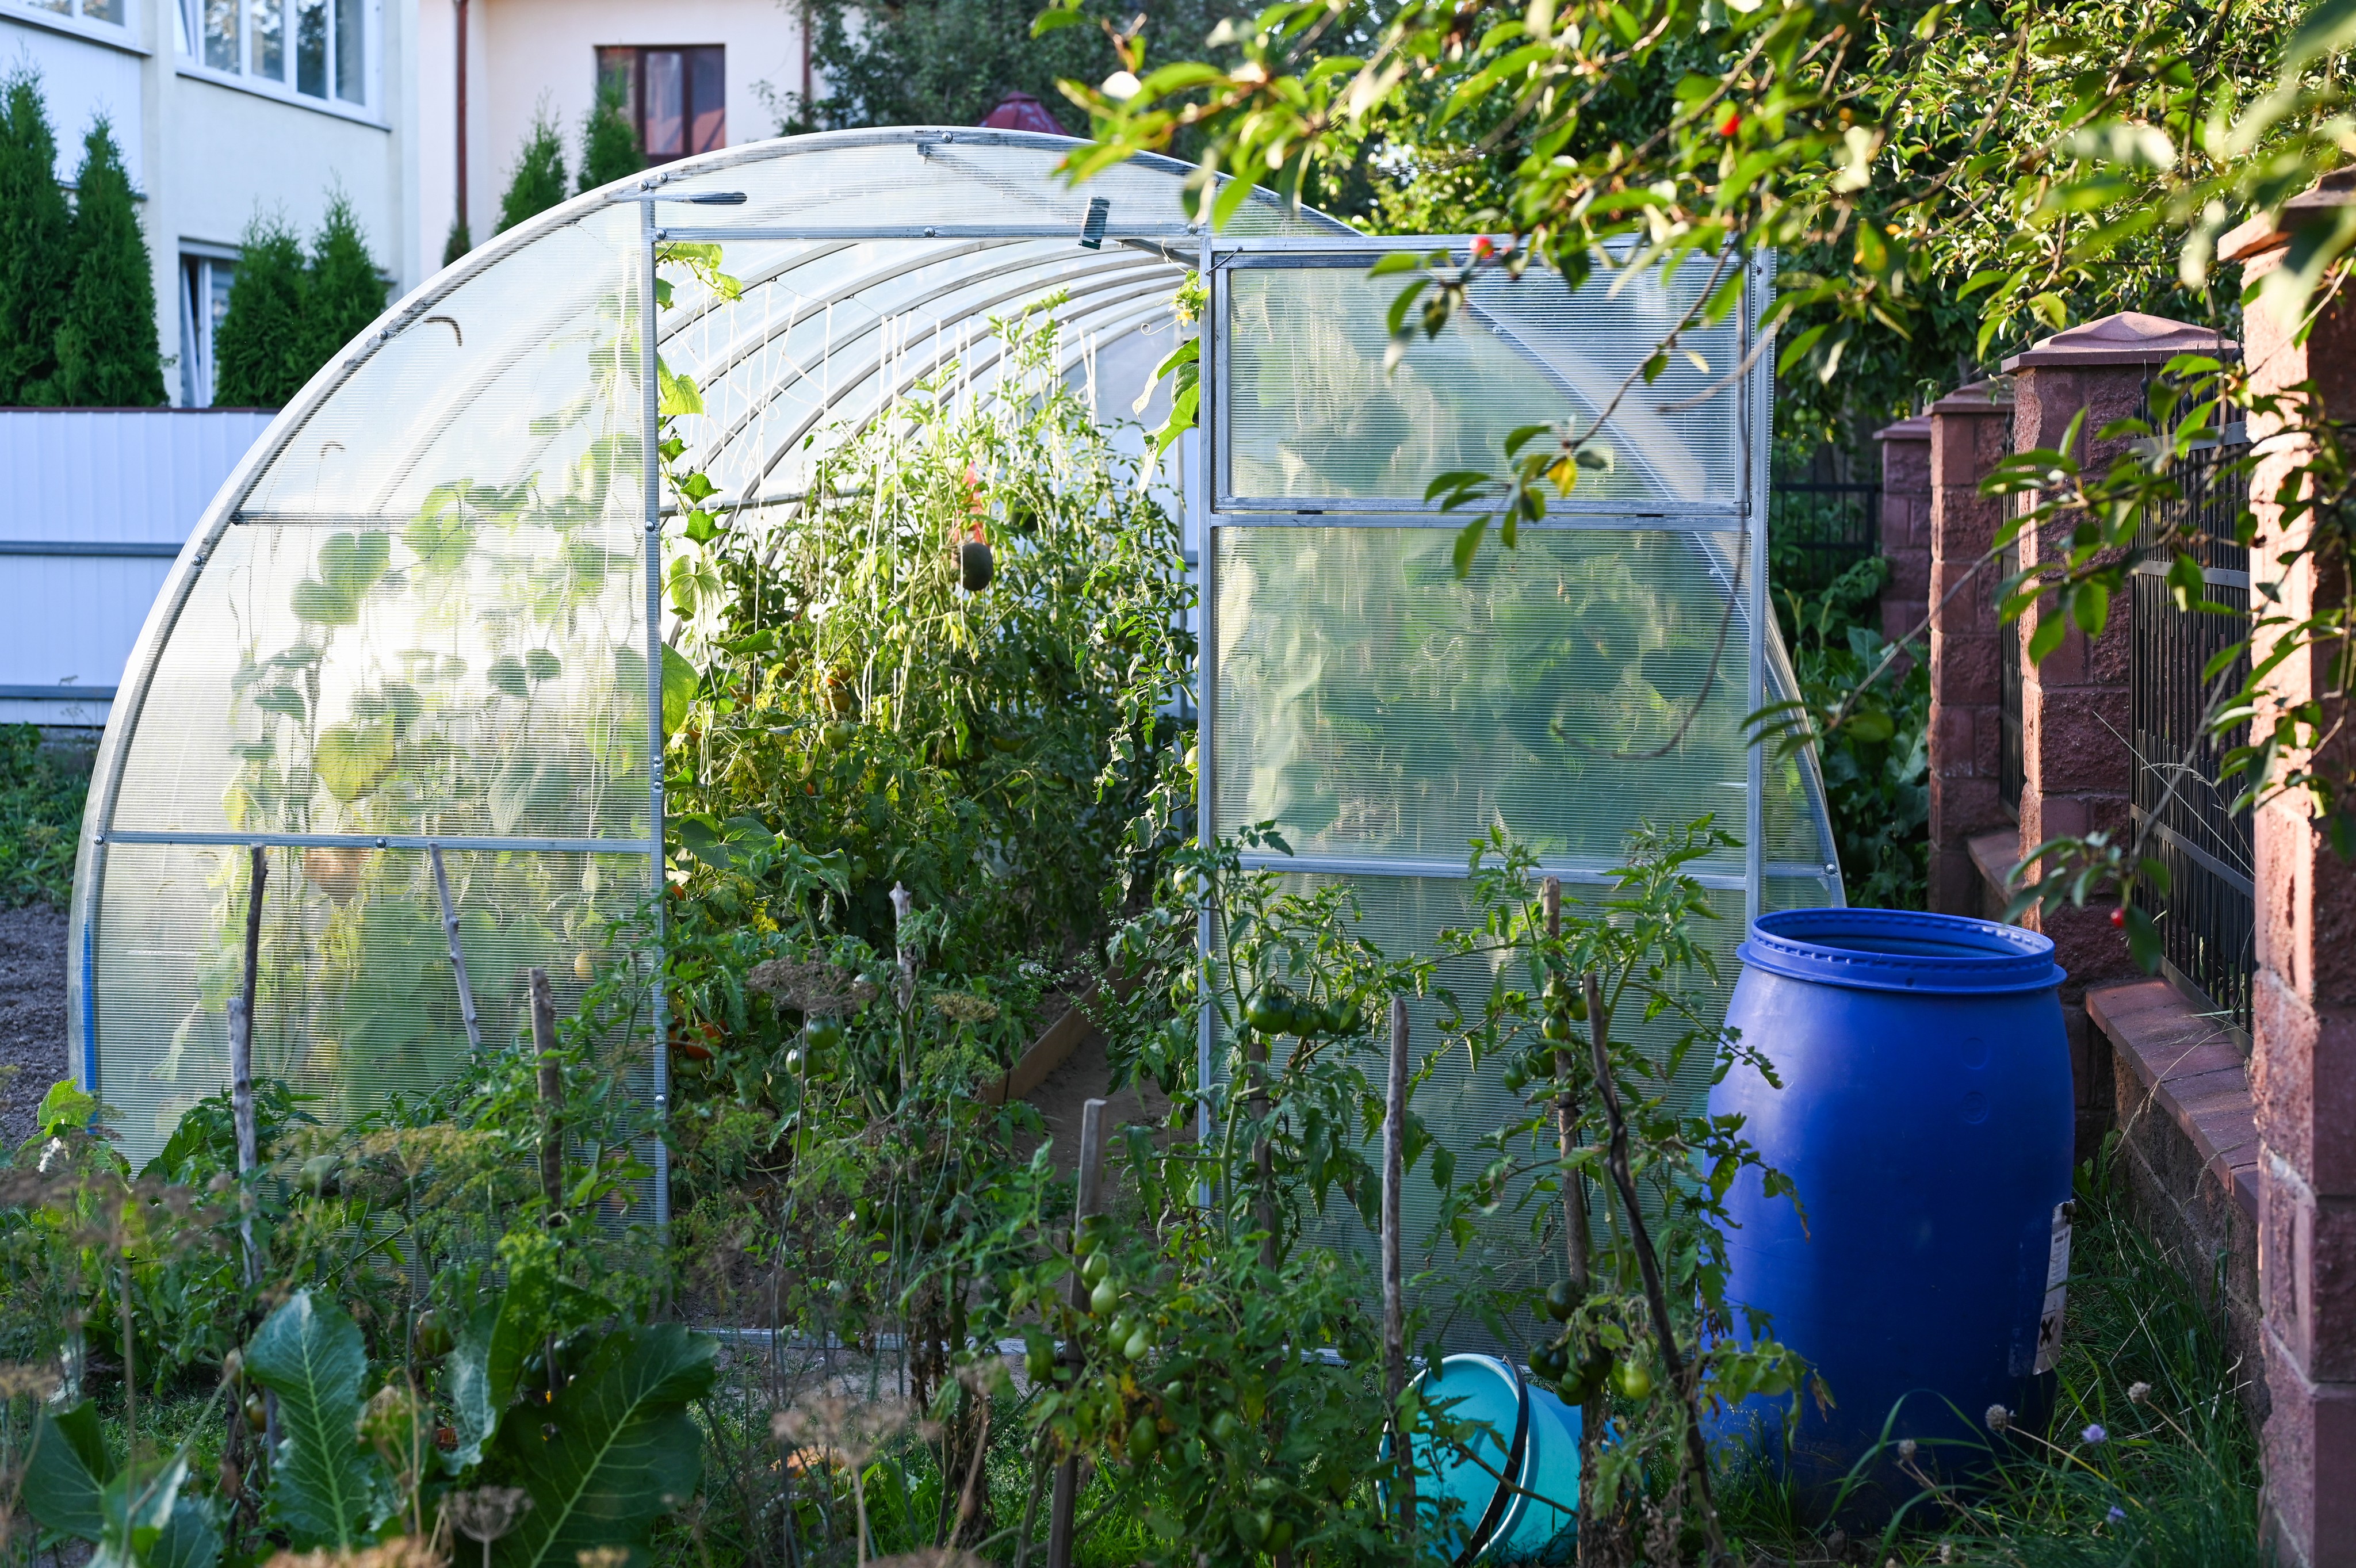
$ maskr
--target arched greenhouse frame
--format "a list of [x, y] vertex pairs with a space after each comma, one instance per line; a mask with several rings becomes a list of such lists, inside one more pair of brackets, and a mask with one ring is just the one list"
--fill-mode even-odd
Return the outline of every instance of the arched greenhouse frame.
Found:
[[[1795, 691], [1764, 595], [1770, 360], [1753, 338], [1773, 282], [1765, 258], [1740, 261], [1743, 304], [1719, 324], [1689, 326], [1656, 381], [1629, 377], [1712, 278], [1600, 270], [1575, 292], [1552, 273], [1481, 274], [1458, 320], [1388, 369], [1379, 255], [1462, 242], [1369, 237], [1260, 192], [1215, 236], [1187, 219], [1187, 165], [1141, 156], [1074, 188], [1056, 170], [1075, 142], [1019, 132], [912, 129], [829, 134], [734, 147], [584, 196], [497, 237], [396, 305], [294, 398], [215, 499], [158, 595], [112, 709], [82, 830], [71, 915], [73, 1074], [111, 1106], [134, 1165], [158, 1148], [187, 1105], [227, 1085], [230, 1000], [241, 988], [253, 847], [269, 853], [252, 1038], [255, 1069], [313, 1093], [329, 1121], [432, 1086], [525, 1026], [527, 972], [545, 968], [566, 1006], [594, 969], [602, 931], [662, 885], [665, 649], [663, 443], [675, 437], [741, 532], [791, 528], [819, 456], [925, 385], [986, 401], [1008, 360], [991, 320], [1051, 299], [1060, 366], [1109, 421], [1148, 407], [1152, 371], [1184, 329], [1175, 297], [1192, 270], [1207, 281], [1201, 419], [1162, 470], [1182, 499], [1199, 598], [1200, 831], [1274, 821], [1293, 852], [1266, 863], [1357, 886], [1375, 941], [1413, 948], [1462, 913], [1467, 838], [1502, 827], [1576, 891], [1606, 877], [1631, 827], [1716, 814], [1744, 845], [1698, 868], [1725, 903], [1725, 949], [1759, 910], [1842, 897], [1815, 762], [1744, 743], [1743, 716]], [[1566, 418], [1594, 425], [1608, 460], [1506, 552], [1489, 545], [1462, 578], [1451, 556], [1462, 519], [1425, 499], [1439, 472], [1494, 467], [1509, 429]], [[647, 1094], [668, 1096], [664, 1026], [654, 1015]], [[689, 261], [718, 245], [734, 297]], [[1487, 1090], [1457, 1083], [1462, 1115], [1480, 1114]]]

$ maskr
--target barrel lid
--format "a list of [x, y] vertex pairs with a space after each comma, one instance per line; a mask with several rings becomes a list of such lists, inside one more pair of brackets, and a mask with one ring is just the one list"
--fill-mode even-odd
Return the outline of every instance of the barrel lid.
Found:
[[2053, 960], [2054, 943], [2043, 934], [1987, 920], [1929, 912], [1839, 908], [1791, 909], [1763, 915], [1755, 919], [1738, 952], [1746, 964], [1783, 977], [1849, 988], [1928, 994], [2001, 994], [2040, 991], [2060, 985], [2066, 973]]

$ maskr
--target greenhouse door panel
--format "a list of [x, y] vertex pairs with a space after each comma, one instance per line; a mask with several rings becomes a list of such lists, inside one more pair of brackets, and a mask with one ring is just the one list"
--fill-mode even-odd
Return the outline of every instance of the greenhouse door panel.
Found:
[[[1602, 265], [1576, 289], [1547, 269], [1476, 271], [1446, 329], [1392, 346], [1385, 318], [1406, 276], [1369, 277], [1374, 262], [1394, 252], [1470, 254], [1462, 240], [1383, 238], [1247, 241], [1205, 245], [1205, 419], [1190, 484], [1205, 498], [1200, 816], [1206, 843], [1265, 822], [1287, 847], [1244, 857], [1298, 886], [1343, 882], [1355, 896], [1366, 938], [1392, 955], [1432, 951], [1439, 931], [1471, 921], [1470, 841], [1501, 832], [1530, 851], [1573, 900], [1603, 893], [1633, 831], [1711, 818], [1738, 842], [1694, 866], [1721, 916], [1705, 934], [1730, 984], [1744, 921], [1763, 908], [1840, 901], [1814, 761], [1748, 744], [1745, 717], [1791, 692], [1792, 679], [1765, 611], [1763, 531], [1770, 379], [1752, 331], [1770, 302], [1771, 262], [1694, 260], [1671, 275]], [[1425, 497], [1442, 473], [1504, 471], [1506, 436], [1531, 424], [1574, 432], [1586, 456], [1569, 495], [1548, 490], [1547, 516], [1505, 549], [1494, 528], [1462, 574], [1455, 545], [1477, 510], [1443, 511]], [[1465, 1155], [1472, 1136], [1514, 1120], [1518, 1098], [1454, 1052], [1418, 1093], [1424, 1122]], [[1545, 1266], [1515, 1220], [1461, 1262], [1509, 1282]], [[1486, 967], [1451, 960], [1437, 979], [1471, 1006], [1490, 989]], [[1200, 1038], [1205, 1079], [1226, 1076], [1230, 1044], [1206, 1015]], [[1424, 997], [1408, 1004], [1419, 1046], [1438, 1044], [1441, 1004]], [[1698, 306], [1731, 274], [1740, 300], [1715, 323]], [[1410, 1240], [1429, 1227], [1419, 1182], [1406, 1197]], [[1352, 1247], [1366, 1240], [1345, 1215], [1321, 1240]], [[1676, 349], [1650, 382], [1641, 371], [1674, 331]]]

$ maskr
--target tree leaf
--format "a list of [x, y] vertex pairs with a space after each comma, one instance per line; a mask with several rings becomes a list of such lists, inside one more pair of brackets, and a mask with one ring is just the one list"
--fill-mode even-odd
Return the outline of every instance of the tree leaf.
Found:
[[702, 678], [692, 663], [666, 643], [662, 649], [662, 691], [663, 727], [667, 734], [676, 732], [684, 723]]
[[714, 1342], [675, 1324], [661, 1324], [607, 1334], [550, 1407], [518, 1406], [500, 1423], [495, 1455], [532, 1498], [534, 1506], [494, 1552], [500, 1568], [571, 1568], [583, 1552], [600, 1547], [626, 1547], [633, 1568], [647, 1562], [646, 1538], [654, 1520], [691, 1496], [701, 1475], [700, 1436], [686, 1407], [709, 1391], [714, 1377]]
[[246, 1349], [246, 1366], [256, 1380], [277, 1396], [280, 1424], [286, 1434], [273, 1463], [269, 1493], [270, 1507], [298, 1552], [325, 1544], [350, 1551], [359, 1541], [358, 1525], [367, 1507], [369, 1458], [359, 1449], [356, 1434], [367, 1358], [360, 1332], [350, 1317], [334, 1304], [318, 1305], [306, 1289], [290, 1298], [270, 1316]]
[[43, 1413], [36, 1428], [34, 1444], [22, 1478], [22, 1503], [34, 1519], [48, 1530], [91, 1541], [99, 1540], [102, 1528], [102, 1490], [112, 1471], [93, 1403], [86, 1400], [60, 1414]]

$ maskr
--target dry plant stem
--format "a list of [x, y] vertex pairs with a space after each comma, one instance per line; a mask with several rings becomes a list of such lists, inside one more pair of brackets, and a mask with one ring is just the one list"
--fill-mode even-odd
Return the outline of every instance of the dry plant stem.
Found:
[[[1591, 1242], [1585, 1176], [1573, 1170], [1570, 1163], [1580, 1144], [1578, 1102], [1572, 1087], [1575, 1066], [1573, 1053], [1566, 1047], [1552, 1053], [1559, 1090], [1556, 1103], [1558, 1150], [1563, 1165], [1563, 1203], [1566, 1230], [1567, 1276], [1576, 1295], [1583, 1301], [1591, 1284]], [[1599, 1396], [1582, 1402], [1579, 1454], [1580, 1488], [1577, 1511], [1578, 1541], [1595, 1545], [1593, 1500], [1589, 1480], [1597, 1470], [1599, 1435], [1606, 1417], [1603, 1399]], [[1561, 934], [1561, 886], [1558, 877], [1546, 877], [1540, 891], [1548, 945], [1558, 943]]]
[[458, 918], [449, 888], [441, 846], [429, 845], [429, 857], [456, 987], [462, 1018], [473, 1053], [479, 1058], [482, 1044], [479, 1022], [460, 940]]
[[[1073, 1232], [1074, 1264], [1070, 1294], [1071, 1304], [1076, 1313], [1087, 1312], [1088, 1290], [1078, 1270], [1078, 1240], [1085, 1221], [1101, 1210], [1101, 1148], [1106, 1100], [1090, 1098], [1083, 1106], [1078, 1155], [1077, 1188]], [[1079, 1461], [1076, 1454], [1065, 1458], [1056, 1468], [1051, 1513], [1047, 1568], [1070, 1568], [1076, 1545], [1075, 1515], [1079, 1487]], [[1076, 1364], [1079, 1354], [1076, 1339], [1066, 1347], [1066, 1361]]]
[[1418, 1515], [1411, 1441], [1399, 1412], [1406, 1385], [1406, 1358], [1401, 1245], [1401, 1190], [1403, 1182], [1406, 1098], [1410, 1035], [1406, 998], [1394, 996], [1390, 1005], [1390, 1045], [1384, 1127], [1381, 1207], [1381, 1257], [1386, 1396], [1392, 1424], [1398, 1473], [1398, 1527], [1406, 1561], [1414, 1562]]
[[1043, 1446], [1034, 1463], [1033, 1479], [1017, 1538], [1013, 1568], [1027, 1568], [1027, 1560], [1042, 1495], [1044, 1490], [1050, 1468], [1046, 1462], [1046, 1451]]
[[1631, 1170], [1627, 1131], [1608, 1056], [1608, 1025], [1599, 977], [1592, 971], [1584, 976], [1597, 1093], [1609, 1127], [1609, 1165], [1623, 1208], [1661, 1353], [1682, 1406], [1687, 1458], [1713, 1565], [1730, 1560], [1709, 1481], [1708, 1457], [1700, 1425], [1696, 1371], [1680, 1355], [1657, 1257], [1643, 1217]]

